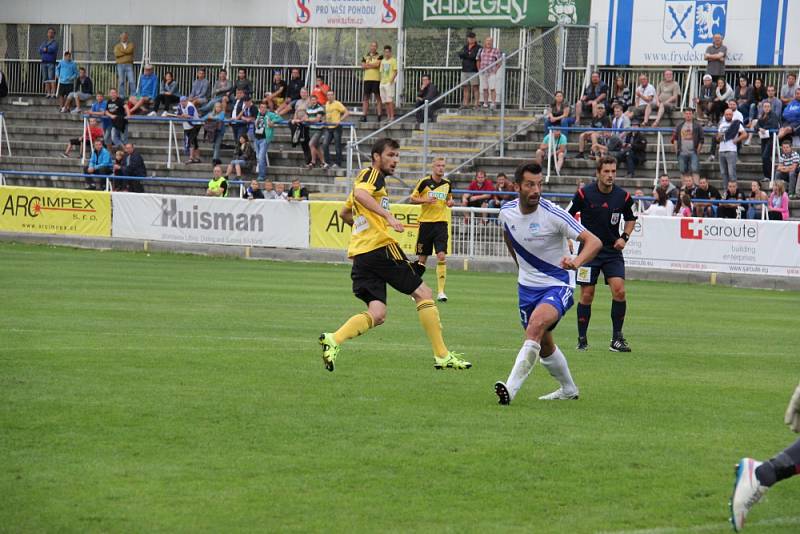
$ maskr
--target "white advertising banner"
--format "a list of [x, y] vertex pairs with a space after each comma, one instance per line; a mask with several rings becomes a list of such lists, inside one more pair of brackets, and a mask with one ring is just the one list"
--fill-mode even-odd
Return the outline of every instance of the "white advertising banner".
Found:
[[727, 48], [727, 65], [796, 65], [800, 56], [800, 42], [792, 32], [800, 15], [800, 2], [783, 0], [592, 0], [591, 23], [599, 26], [597, 56], [601, 65], [706, 65], [705, 50], [712, 42], [713, 34], [722, 34]]
[[640, 216], [624, 253], [626, 265], [638, 268], [749, 274], [800, 277], [800, 223], [792, 222], [707, 218], [689, 218]]
[[249, 200], [233, 198], [219, 198], [127, 193], [112, 193], [112, 237], [209, 244], [305, 248], [309, 248], [309, 211], [307, 202], [289, 202], [277, 200]]
[[398, 28], [400, 24], [399, 11], [401, 0], [288, 0], [288, 17], [287, 26], [292, 27], [347, 28]]

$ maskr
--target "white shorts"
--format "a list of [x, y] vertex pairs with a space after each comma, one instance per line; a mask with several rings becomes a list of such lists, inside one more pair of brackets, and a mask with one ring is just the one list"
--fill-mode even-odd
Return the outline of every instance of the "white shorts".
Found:
[[385, 84], [381, 83], [379, 89], [381, 101], [385, 103], [387, 102], [392, 103], [395, 99], [395, 94], [396, 90], [395, 87], [395, 83]]
[[480, 83], [480, 91], [490, 90], [497, 90], [498, 71], [494, 73], [484, 73], [479, 75]]

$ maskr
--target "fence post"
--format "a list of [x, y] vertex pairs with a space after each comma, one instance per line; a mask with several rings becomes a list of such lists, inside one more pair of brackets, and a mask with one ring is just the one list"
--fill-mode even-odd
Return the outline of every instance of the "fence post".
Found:
[[174, 136], [174, 123], [171, 121], [169, 121], [168, 144], [168, 153], [167, 168], [170, 169], [172, 168], [172, 148]]
[[424, 102], [424, 106], [423, 110], [424, 116], [423, 129], [424, 127], [423, 140], [422, 169], [423, 176], [427, 166], [429, 147], [429, 100], [426, 99]]
[[663, 145], [663, 137], [660, 131], [657, 134], [657, 157], [656, 161], [655, 170], [654, 185], [657, 186], [658, 184], [659, 173], [661, 162], [662, 151]]
[[4, 137], [5, 135], [5, 140], [6, 146], [8, 150], [8, 155], [11, 156], [11, 151], [9, 143], [7, 131], [5, 121], [5, 117], [4, 113], [0, 113], [0, 159], [3, 155], [2, 146]]
[[[770, 190], [774, 186], [775, 176], [775, 163], [778, 150], [778, 133], [773, 131], [772, 136], [771, 164], [771, 169]], [[798, 172], [797, 170], [794, 172]]]
[[88, 120], [85, 116], [83, 119], [83, 130], [81, 138], [82, 142], [81, 145], [81, 166], [85, 165], [86, 157], [86, 135], [88, 124]]
[[558, 51], [558, 58], [557, 63], [558, 67], [556, 73], [556, 90], [563, 90], [563, 81], [564, 71], [566, 67], [566, 52], [568, 33], [568, 29], [563, 24], [559, 24], [559, 35], [560, 37]]
[[469, 257], [471, 258], [475, 256], [475, 227], [474, 223], [475, 219], [473, 210], [469, 210]]
[[551, 172], [551, 156], [553, 152], [554, 142], [554, 137], [551, 130], [548, 134], [549, 135], [548, 139], [547, 160], [548, 158], [547, 165], [547, 173], [545, 183], [549, 183]]
[[499, 136], [499, 156], [504, 158], [504, 144], [505, 136], [504, 138], [505, 120], [505, 78], [506, 56], [505, 52], [502, 56], [502, 60], [500, 68], [501, 72], [502, 83], [497, 85], [502, 88], [502, 92], [500, 102], [500, 113]]

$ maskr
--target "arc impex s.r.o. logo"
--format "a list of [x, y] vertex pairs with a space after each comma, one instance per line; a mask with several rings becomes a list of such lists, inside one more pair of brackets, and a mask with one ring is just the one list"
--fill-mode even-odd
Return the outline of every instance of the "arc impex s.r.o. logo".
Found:
[[0, 215], [4, 216], [36, 218], [45, 215], [49, 212], [73, 212], [73, 218], [82, 220], [95, 218], [97, 210], [94, 204], [95, 199], [82, 197], [14, 194], [10, 194], [4, 202]]

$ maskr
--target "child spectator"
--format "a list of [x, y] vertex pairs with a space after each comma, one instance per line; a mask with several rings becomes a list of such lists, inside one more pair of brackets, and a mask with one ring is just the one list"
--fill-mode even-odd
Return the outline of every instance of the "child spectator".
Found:
[[182, 123], [184, 132], [184, 147], [189, 159], [185, 162], [188, 164], [197, 163], [201, 163], [199, 146], [197, 138], [202, 125], [199, 121], [200, 119], [197, 109], [189, 100], [187, 96], [180, 96], [178, 112], [176, 116], [188, 119]]
[[[117, 150], [114, 155], [113, 170], [113, 176], [123, 176], [121, 169], [124, 162], [125, 154], [123, 150]], [[112, 182], [113, 191], [118, 192], [124, 192], [128, 191], [128, 187], [127, 180], [115, 179]]]
[[89, 112], [87, 112], [88, 115], [99, 118], [103, 129], [104, 145], [111, 145], [111, 133], [112, 123], [111, 119], [107, 117], [106, 113], [107, 107], [107, 102], [102, 92], [98, 92], [95, 101], [92, 105]]
[[680, 199], [680, 207], [677, 214], [680, 217], [692, 217], [693, 208], [692, 205], [691, 198], [687, 193], [682, 193]]
[[83, 134], [83, 136], [70, 139], [70, 140], [62, 154], [62, 157], [69, 158], [73, 146], [78, 147], [85, 141], [86, 146], [85, 148], [87, 152], [91, 151], [94, 140], [98, 139], [103, 140], [103, 129], [99, 125], [95, 118], [90, 118]]
[[769, 220], [787, 220], [789, 217], [789, 208], [788, 210], [789, 200], [788, 196], [785, 190], [785, 183], [781, 180], [775, 180], [772, 193], [771, 192], [768, 198], [768, 216]]
[[106, 116], [112, 121], [111, 139], [114, 146], [120, 146], [127, 142], [127, 127], [128, 123], [126, 109], [124, 100], [120, 98], [116, 89], [112, 88], [109, 92], [109, 97], [106, 110]]
[[78, 70], [77, 65], [73, 62], [70, 51], [65, 51], [63, 58], [56, 67], [56, 74], [58, 81], [58, 92], [60, 111], [63, 113], [67, 112], [66, 103], [66, 97], [73, 92], [75, 82], [78, 77]]
[[285, 190], [285, 185], [280, 182], [275, 183], [275, 199], [288, 201], [288, 196]]
[[292, 185], [287, 194], [287, 200], [294, 201], [305, 201], [309, 200], [309, 194], [306, 188], [301, 185], [301, 180], [296, 178], [292, 181]]
[[247, 188], [243, 193], [242, 198], [251, 200], [258, 199], [265, 199], [264, 193], [260, 188], [258, 180], [254, 179], [249, 183], [251, 184]]

